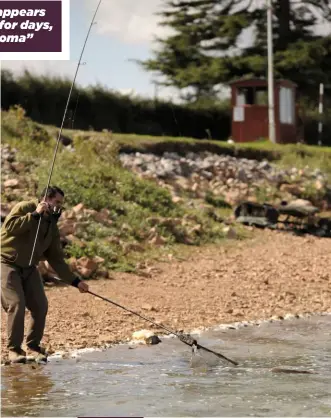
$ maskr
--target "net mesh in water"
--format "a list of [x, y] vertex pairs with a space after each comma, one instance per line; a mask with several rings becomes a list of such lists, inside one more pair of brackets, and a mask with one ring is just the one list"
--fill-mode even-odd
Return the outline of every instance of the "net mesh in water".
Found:
[[183, 334], [185, 333], [178, 332], [177, 335], [180, 340], [186, 344], [192, 347], [197, 345], [197, 341], [192, 337], [188, 334]]
[[211, 353], [198, 348], [196, 345], [192, 345], [192, 353], [190, 363], [191, 368], [210, 367], [217, 366], [223, 363], [224, 361], [215, 355]]

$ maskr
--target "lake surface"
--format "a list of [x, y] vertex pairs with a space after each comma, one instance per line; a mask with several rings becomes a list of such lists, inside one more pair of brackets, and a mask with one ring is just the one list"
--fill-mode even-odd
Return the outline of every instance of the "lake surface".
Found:
[[[331, 315], [269, 323], [232, 330], [216, 329], [204, 332], [198, 338], [199, 343], [223, 354], [239, 363], [237, 367], [222, 362], [212, 365], [211, 357], [195, 357], [191, 366], [191, 350], [176, 338], [161, 338], [163, 342], [155, 346], [138, 346], [131, 350], [128, 345], [120, 345], [104, 351], [97, 351], [80, 354], [77, 358], [64, 359], [52, 358], [46, 366], [33, 365], [2, 366], [2, 416], [37, 416], [42, 417], [59, 416], [138, 416], [142, 417], [219, 416], [331, 416]], [[315, 371], [319, 374], [287, 374], [270, 372], [273, 367], [292, 368]]]

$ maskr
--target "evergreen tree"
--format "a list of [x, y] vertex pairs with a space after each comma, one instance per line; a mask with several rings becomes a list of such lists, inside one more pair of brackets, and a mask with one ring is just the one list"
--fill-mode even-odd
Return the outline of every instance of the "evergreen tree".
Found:
[[[154, 58], [140, 63], [146, 70], [156, 72], [163, 77], [165, 85], [173, 86], [181, 90], [190, 88], [195, 100], [205, 96], [215, 96], [218, 85], [243, 76], [267, 76], [267, 15], [266, 2], [257, 2], [252, 0], [172, 0], [165, 3], [165, 9], [160, 14], [162, 18], [161, 24], [172, 29], [173, 33], [165, 39], [158, 39], [159, 47], [154, 53]], [[327, 36], [316, 35], [314, 29], [317, 23], [323, 19], [331, 23], [331, 8], [329, 0], [273, 0], [273, 28], [275, 76], [290, 79], [299, 85], [299, 91], [307, 96], [315, 95], [320, 81], [327, 87], [331, 87], [331, 34]]]
[[[166, 39], [157, 39], [161, 48], [155, 52], [156, 59], [141, 64], [148, 70], [156, 71], [164, 76], [164, 80], [161, 84], [168, 86], [173, 86], [179, 89], [184, 89], [191, 86], [195, 97], [200, 97], [211, 93], [213, 86], [213, 81], [210, 77], [211, 67], [213, 59], [203, 54], [199, 45], [208, 37], [209, 15], [214, 2], [213, 0], [196, 0], [188, 1], [182, 0], [178, 1], [174, 0], [166, 3], [167, 8], [164, 12], [160, 13], [163, 19], [161, 25], [171, 27], [175, 33]], [[185, 97], [189, 98], [189, 94]]]

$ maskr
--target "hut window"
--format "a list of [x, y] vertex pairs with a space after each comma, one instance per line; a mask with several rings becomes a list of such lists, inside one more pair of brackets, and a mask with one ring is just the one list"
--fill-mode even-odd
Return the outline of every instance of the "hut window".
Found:
[[279, 111], [280, 123], [285, 124], [293, 124], [294, 122], [294, 105], [293, 90], [289, 88], [285, 87], [281, 87], [280, 89], [279, 106]]
[[262, 87], [241, 87], [237, 89], [237, 97], [236, 104], [237, 106], [252, 105], [257, 105], [262, 106], [267, 105], [268, 100], [267, 91], [266, 87], [260, 86]]
[[249, 105], [253, 105], [254, 103], [254, 98], [255, 94], [254, 93], [254, 89], [250, 87], [247, 87], [243, 88], [238, 88], [237, 91], [237, 100], [236, 102], [237, 106]]
[[264, 106], [268, 105], [268, 97], [267, 88], [265, 87], [256, 87], [255, 92], [255, 104], [260, 106]]

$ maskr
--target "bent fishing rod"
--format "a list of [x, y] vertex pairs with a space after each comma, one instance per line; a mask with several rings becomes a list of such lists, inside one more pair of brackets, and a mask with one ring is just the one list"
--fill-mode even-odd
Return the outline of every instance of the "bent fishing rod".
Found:
[[[88, 293], [107, 302], [116, 306], [126, 311], [131, 313], [136, 316], [164, 330], [170, 335], [174, 335], [179, 338], [180, 341], [189, 346], [193, 348], [194, 346], [198, 349], [201, 349], [214, 355], [221, 359], [225, 360], [237, 367], [238, 363], [230, 359], [225, 356], [210, 349], [201, 345], [193, 338], [189, 335], [183, 334], [172, 330], [159, 323], [157, 323], [150, 319], [130, 309], [123, 306], [112, 300], [88, 290], [84, 293]], [[59, 277], [53, 277], [55, 280], [63, 282]]]
[[[59, 133], [56, 144], [52, 161], [48, 179], [44, 197], [44, 201], [46, 199], [53, 172], [57, 154], [68, 109], [73, 90], [76, 80], [80, 65], [82, 65], [82, 59], [89, 36], [102, 0], [99, 0], [99, 2], [92, 19], [87, 33], [73, 79], [68, 96]], [[140, 318], [153, 324], [154, 325], [163, 329], [170, 334], [175, 335], [181, 341], [187, 345], [201, 349], [213, 354], [218, 357], [227, 361], [234, 365], [239, 365], [236, 362], [228, 358], [223, 355], [198, 344], [197, 341], [188, 335], [178, 333], [167, 328], [161, 324], [157, 324], [153, 321], [109, 299], [89, 291], [86, 292], [89, 293], [128, 312], [129, 312]], [[40, 216], [33, 246], [29, 264], [31, 266], [38, 236], [42, 218]], [[60, 280], [58, 277], [54, 279]]]
[[[84, 42], [76, 69], [74, 77], [71, 85], [66, 104], [61, 125], [56, 144], [52, 161], [50, 170], [47, 184], [45, 192], [44, 199], [45, 200], [47, 196], [48, 188], [49, 188], [53, 172], [56, 158], [58, 150], [67, 113], [74, 86], [75, 84], [79, 68], [82, 64], [82, 60], [86, 45], [93, 25], [94, 25], [96, 16], [102, 1], [103, 0], [99, 0], [98, 4], [92, 19]], [[35, 238], [30, 259], [29, 265], [31, 266], [38, 236], [40, 228], [42, 216], [39, 220]]]

